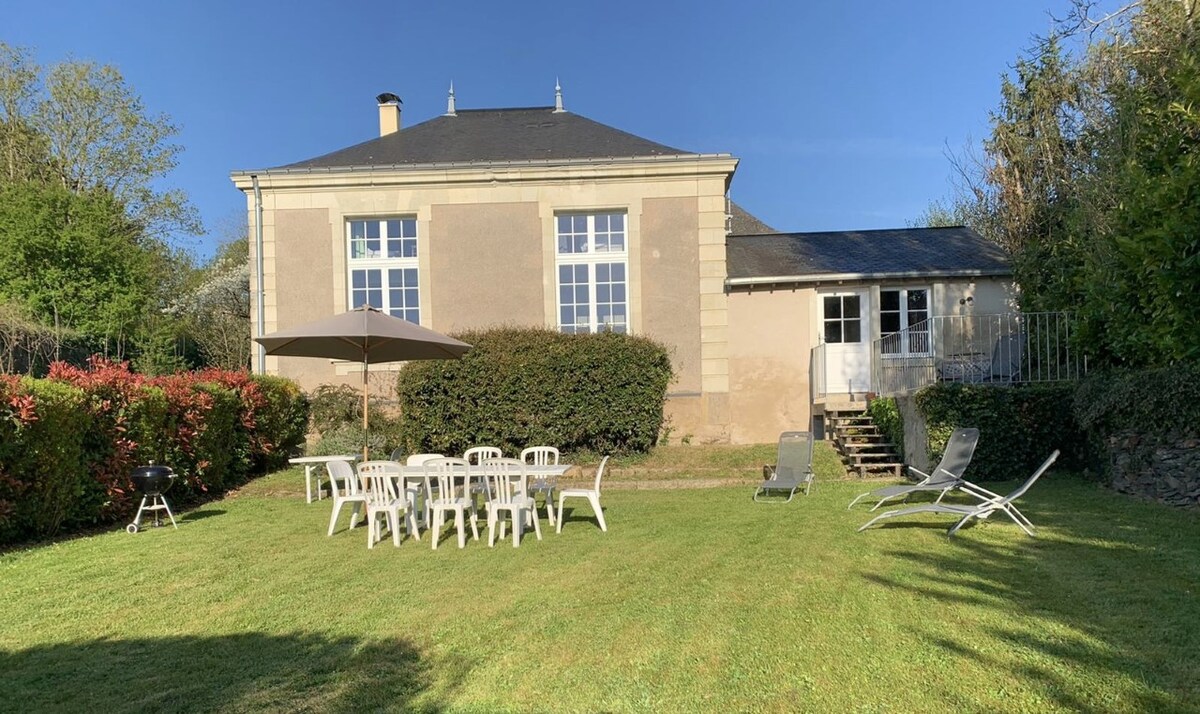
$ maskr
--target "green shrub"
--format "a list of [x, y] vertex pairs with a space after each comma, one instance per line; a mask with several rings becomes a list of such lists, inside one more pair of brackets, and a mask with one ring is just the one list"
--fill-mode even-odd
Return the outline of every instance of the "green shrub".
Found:
[[875, 398], [870, 401], [867, 408], [868, 413], [881, 433], [885, 436], [886, 440], [894, 445], [897, 454], [902, 461], [904, 457], [904, 427], [903, 420], [894, 398]]
[[554, 445], [565, 451], [590, 450], [603, 453], [643, 452], [653, 447], [662, 424], [665, 395], [672, 372], [668, 352], [663, 346], [646, 338], [609, 333], [568, 335], [545, 329], [505, 328], [457, 335], [474, 348], [459, 360], [414, 362], [404, 366], [398, 379], [403, 447], [410, 452], [460, 453], [473, 445], [494, 445], [511, 454], [534, 444]]
[[952, 429], [963, 427], [977, 427], [981, 434], [969, 471], [975, 478], [985, 480], [1022, 479], [1028, 477], [1054, 449], [1062, 451], [1058, 464], [1065, 468], [1080, 468], [1084, 461], [1086, 441], [1072, 411], [1075, 383], [1062, 382], [1019, 386], [962, 384], [936, 384], [921, 390], [915, 397], [916, 406], [927, 422], [930, 458], [936, 461], [940, 458]]
[[42, 536], [53, 534], [76, 510], [90, 476], [83, 443], [92, 421], [84, 392], [73, 386], [41, 380], [7, 378], [0, 381], [0, 542], [27, 535]]
[[[320, 455], [361, 452], [363, 444], [362, 425], [362, 392], [347, 385], [321, 385], [309, 395], [310, 431], [316, 432], [320, 437], [315, 445], [309, 449], [309, 454]], [[378, 397], [372, 395], [368, 402], [369, 435], [367, 440], [372, 453], [389, 452], [401, 442], [400, 421], [393, 411], [384, 409]], [[346, 452], [342, 446], [353, 442], [358, 445]]]
[[1074, 413], [1083, 428], [1102, 437], [1125, 431], [1163, 435], [1173, 432], [1196, 432], [1200, 427], [1200, 364], [1183, 364], [1174, 367], [1118, 374], [1103, 373], [1090, 376], [1080, 384], [1074, 398]]
[[297, 454], [305, 441], [309, 416], [309, 404], [307, 398], [293, 380], [280, 377], [264, 375], [254, 375], [252, 380], [262, 390], [266, 403], [257, 416], [256, 431], [269, 436], [272, 442], [270, 451], [259, 456], [253, 468], [254, 472], [269, 472], [283, 467], [289, 457]]

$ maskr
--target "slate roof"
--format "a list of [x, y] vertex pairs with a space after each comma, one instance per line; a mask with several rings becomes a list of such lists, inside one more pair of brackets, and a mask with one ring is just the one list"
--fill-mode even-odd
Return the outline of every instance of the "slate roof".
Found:
[[441, 116], [341, 150], [277, 168], [282, 169], [303, 169], [363, 166], [384, 166], [457, 162], [476, 163], [696, 155], [636, 136], [570, 112], [555, 113], [553, 107], [459, 110], [456, 116]]
[[730, 233], [736, 235], [759, 234], [778, 233], [778, 231], [768, 225], [736, 203], [731, 200], [730, 205], [731, 220], [730, 225]]
[[799, 283], [835, 279], [1009, 275], [1011, 271], [1005, 252], [968, 227], [947, 227], [754, 235], [730, 235], [727, 239], [727, 284]]

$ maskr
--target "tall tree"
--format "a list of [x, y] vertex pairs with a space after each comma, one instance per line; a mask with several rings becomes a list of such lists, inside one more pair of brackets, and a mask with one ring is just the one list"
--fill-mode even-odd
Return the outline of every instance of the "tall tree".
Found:
[[73, 191], [82, 193], [98, 189], [106, 190], [122, 203], [132, 220], [152, 232], [200, 232], [196, 213], [181, 191], [156, 189], [154, 183], [173, 170], [182, 147], [171, 142], [179, 130], [166, 115], [148, 113], [140, 97], [128, 86], [118, 68], [70, 59], [46, 69], [34, 64], [26, 50], [0, 43], [0, 126], [4, 127], [5, 160], [10, 178], [46, 177]]

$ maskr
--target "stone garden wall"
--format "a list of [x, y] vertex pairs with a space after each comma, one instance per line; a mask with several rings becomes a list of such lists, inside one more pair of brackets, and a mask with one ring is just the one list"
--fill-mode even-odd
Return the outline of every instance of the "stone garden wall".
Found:
[[1130, 431], [1125, 431], [1107, 438], [1105, 445], [1108, 452], [1107, 472], [1112, 489], [1125, 493], [1155, 500], [1173, 506], [1200, 507], [1200, 437], [1175, 432], [1160, 438], [1149, 437]]

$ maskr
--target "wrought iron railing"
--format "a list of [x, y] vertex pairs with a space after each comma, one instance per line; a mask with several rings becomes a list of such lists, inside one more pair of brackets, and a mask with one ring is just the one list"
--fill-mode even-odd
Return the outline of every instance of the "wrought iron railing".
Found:
[[1061, 312], [942, 316], [934, 317], [871, 342], [872, 391], [882, 395], [905, 394], [938, 382], [999, 383], [1051, 382], [1077, 379], [1087, 372], [1086, 358], [1075, 345], [1071, 315]]
[[[870, 346], [870, 384], [856, 390], [888, 395], [909, 393], [938, 382], [999, 383], [1066, 381], [1077, 379], [1087, 373], [1087, 359], [1075, 345], [1073, 320], [1070, 314], [1045, 312], [934, 317], [872, 342]], [[828, 368], [838, 369], [838, 365], [829, 365], [826, 344], [820, 344], [811, 349], [810, 380], [813, 401], [823, 400], [829, 396]]]

